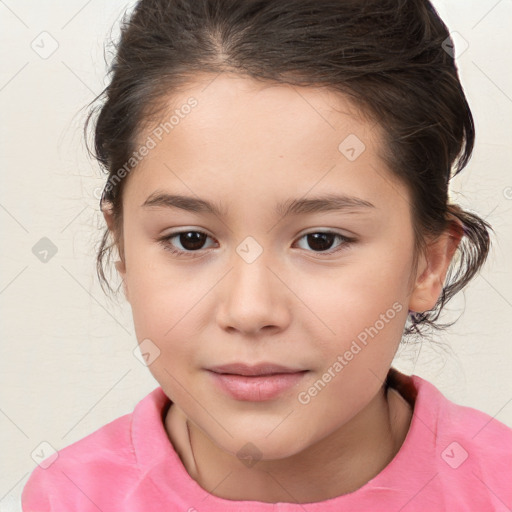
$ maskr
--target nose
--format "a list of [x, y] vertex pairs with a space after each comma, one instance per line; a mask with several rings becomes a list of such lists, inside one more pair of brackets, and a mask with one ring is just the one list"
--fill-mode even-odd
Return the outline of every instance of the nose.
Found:
[[290, 300], [293, 295], [285, 278], [279, 275], [279, 266], [274, 264], [265, 256], [265, 251], [256, 260], [249, 263], [237, 254], [232, 259], [232, 269], [225, 278], [219, 290], [219, 302], [217, 310], [217, 323], [226, 331], [237, 332], [246, 336], [253, 336], [274, 331], [278, 333], [286, 329], [290, 322], [291, 316]]

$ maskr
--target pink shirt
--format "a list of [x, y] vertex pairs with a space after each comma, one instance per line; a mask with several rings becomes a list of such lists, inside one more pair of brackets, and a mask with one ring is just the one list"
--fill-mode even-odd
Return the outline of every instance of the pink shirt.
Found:
[[414, 405], [414, 413], [406, 439], [396, 456], [378, 475], [354, 492], [320, 502], [304, 504], [226, 500], [212, 495], [198, 485], [188, 474], [164, 429], [163, 418], [170, 403], [160, 386], [138, 403], [133, 413], [120, 417], [79, 441], [61, 450], [57, 459], [46, 470], [36, 466], [22, 493], [23, 512], [69, 511], [90, 512], [148, 512], [159, 511], [206, 512], [225, 512], [245, 510], [263, 512], [404, 511], [479, 511], [512, 511], [512, 429], [488, 415], [475, 409], [455, 404], [447, 399], [429, 382], [417, 376], [406, 376], [394, 370], [397, 383], [396, 387], [404, 397]]

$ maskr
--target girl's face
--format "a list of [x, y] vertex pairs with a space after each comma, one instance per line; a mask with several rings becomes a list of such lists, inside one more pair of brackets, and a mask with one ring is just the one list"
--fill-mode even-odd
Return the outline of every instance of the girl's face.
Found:
[[[415, 277], [413, 273], [413, 232], [408, 190], [385, 167], [378, 155], [380, 128], [359, 117], [343, 97], [318, 89], [263, 85], [245, 78], [223, 75], [193, 84], [187, 92], [170, 99], [171, 112], [158, 128], [148, 128], [139, 141], [140, 162], [127, 180], [123, 200], [124, 264], [118, 265], [132, 309], [137, 338], [147, 356], [150, 370], [170, 398], [192, 422], [218, 446], [232, 454], [254, 449], [264, 459], [278, 459], [300, 452], [340, 428], [362, 411], [379, 392], [399, 344], [409, 308], [415, 299]], [[262, 364], [281, 365], [288, 375], [260, 377], [221, 376], [211, 370], [222, 365], [241, 364], [251, 367]], [[227, 370], [238, 374], [248, 371], [236, 367]]]

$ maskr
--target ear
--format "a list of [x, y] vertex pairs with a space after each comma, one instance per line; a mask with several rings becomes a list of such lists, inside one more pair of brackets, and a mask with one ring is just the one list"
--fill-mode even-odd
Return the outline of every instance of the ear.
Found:
[[438, 237], [433, 240], [428, 241], [424, 253], [420, 256], [416, 278], [409, 302], [409, 310], [416, 312], [424, 312], [432, 309], [435, 305], [442, 292], [447, 272], [452, 259], [464, 233], [462, 224], [459, 220], [454, 218], [449, 224], [446, 230]]
[[[112, 206], [110, 202], [103, 202], [101, 208], [105, 221], [110, 232], [114, 236], [115, 231], [114, 226], [114, 218], [113, 213]], [[120, 258], [122, 259], [115, 262], [115, 267], [122, 279], [123, 283], [123, 289], [125, 297], [129, 301], [128, 291], [125, 278], [126, 276], [126, 266], [124, 261], [122, 257]], [[116, 241], [117, 245], [120, 242]]]
[[113, 233], [114, 231], [114, 224], [113, 207], [111, 202], [109, 201], [103, 200], [101, 203], [101, 210], [103, 214], [105, 221], [110, 232]]

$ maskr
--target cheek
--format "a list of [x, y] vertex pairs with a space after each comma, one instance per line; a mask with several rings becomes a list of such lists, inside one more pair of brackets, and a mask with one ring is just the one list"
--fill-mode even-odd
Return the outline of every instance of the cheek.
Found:
[[149, 368], [152, 373], [164, 371], [164, 367], [173, 374], [181, 365], [194, 346], [194, 341], [197, 337], [195, 330], [197, 324], [189, 321], [194, 313], [193, 305], [199, 300], [199, 290], [194, 291], [182, 282], [183, 278], [177, 272], [174, 278], [161, 275], [160, 267], [153, 267], [149, 265], [140, 265], [132, 259], [132, 267], [127, 271], [126, 282], [129, 290], [133, 321], [136, 337], [139, 342], [148, 339], [156, 346], [159, 352], [159, 356]]
[[187, 380], [192, 368], [197, 367], [204, 336], [205, 322], [212, 322], [213, 310], [204, 310], [211, 301], [211, 288], [219, 278], [215, 275], [199, 273], [190, 265], [169, 264], [164, 253], [151, 256], [148, 250], [145, 258], [142, 249], [137, 256], [133, 257], [127, 269], [126, 282], [129, 289], [134, 328], [138, 342], [148, 339], [155, 344], [159, 352], [159, 356], [148, 368], [159, 382], [167, 382], [170, 386], [177, 385], [177, 389], [166, 390], [173, 394], [180, 387], [171, 376], [182, 382]]
[[140, 330], [142, 335], [148, 336], [148, 332], [160, 339], [164, 339], [170, 335], [175, 325], [181, 328], [180, 319], [185, 317], [193, 302], [198, 300], [200, 291], [193, 280], [193, 276], [186, 266], [171, 264], [168, 256], [164, 249], [154, 242], [149, 242], [139, 235], [140, 240], [134, 236], [127, 241], [126, 248], [127, 266], [125, 280], [129, 294], [136, 330]]
[[195, 306], [200, 300], [200, 289], [193, 293], [184, 292], [179, 286], [173, 285], [166, 287], [152, 283], [148, 283], [143, 286], [134, 287], [131, 302], [133, 320], [138, 340], [150, 338], [158, 345], [162, 352], [168, 352], [172, 350], [175, 355], [181, 352], [185, 352], [185, 347], [194, 347], [194, 341], [199, 335], [198, 322], [193, 320], [197, 314]]
[[[141, 352], [148, 348], [156, 355], [148, 366], [148, 369], [156, 380], [163, 386], [166, 393], [173, 401], [186, 404], [189, 399], [187, 393], [182, 393], [184, 387], [192, 379], [191, 371], [196, 365], [195, 357], [199, 352], [198, 342], [200, 338], [197, 331], [196, 322], [190, 321], [194, 313], [193, 306], [181, 297], [178, 289], [174, 285], [164, 286], [151, 279], [144, 281], [137, 279], [137, 285], [133, 287], [133, 299], [131, 303], [134, 327], [137, 339], [141, 345]], [[145, 348], [142, 343], [146, 344]]]
[[405, 251], [387, 250], [387, 256], [382, 257], [380, 251], [368, 250], [366, 254], [358, 253], [357, 259], [349, 260], [341, 267], [317, 271], [314, 276], [301, 274], [293, 280], [298, 288], [298, 295], [303, 297], [325, 327], [326, 338], [332, 337], [346, 342], [347, 338], [355, 337], [365, 328], [374, 325], [385, 314], [386, 326], [393, 325], [394, 331], [401, 334], [407, 311], [408, 284], [411, 256]]

